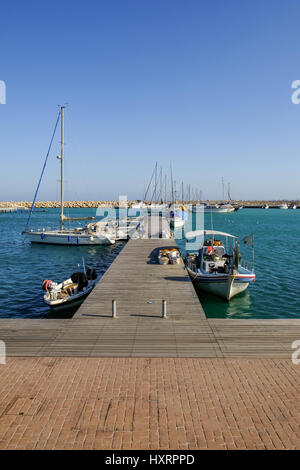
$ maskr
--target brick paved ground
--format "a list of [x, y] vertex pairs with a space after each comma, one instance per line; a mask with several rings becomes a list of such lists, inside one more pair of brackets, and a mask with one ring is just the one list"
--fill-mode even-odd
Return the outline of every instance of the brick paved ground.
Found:
[[228, 359], [92, 358], [33, 358], [17, 357], [8, 359], [6, 365], [0, 365], [0, 449], [208, 449], [300, 449], [299, 414], [300, 366], [293, 366], [290, 360], [281, 359]]

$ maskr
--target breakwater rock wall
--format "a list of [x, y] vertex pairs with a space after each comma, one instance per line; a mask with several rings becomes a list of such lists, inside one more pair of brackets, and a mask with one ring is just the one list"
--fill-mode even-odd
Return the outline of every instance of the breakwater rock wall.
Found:
[[[119, 200], [111, 201], [101, 201], [64, 201], [64, 207], [69, 208], [87, 208], [110, 207], [119, 207]], [[286, 203], [289, 205], [291, 204], [295, 204], [300, 208], [300, 201], [290, 200], [250, 200], [246, 201], [242, 200], [231, 201], [244, 207], [262, 207], [267, 204], [271, 207], [276, 207], [281, 204]], [[0, 201], [0, 208], [30, 209], [33, 202], [27, 201]], [[35, 208], [60, 208], [60, 201], [37, 201], [35, 204]], [[205, 203], [210, 204], [220, 203], [220, 201], [206, 200]], [[190, 203], [192, 204], [196, 204], [196, 201], [185, 201], [186, 204]], [[137, 201], [128, 201], [129, 206]]]

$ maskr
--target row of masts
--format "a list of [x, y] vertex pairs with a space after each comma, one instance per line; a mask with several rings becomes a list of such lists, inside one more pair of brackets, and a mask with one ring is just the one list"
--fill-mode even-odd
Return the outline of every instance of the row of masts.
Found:
[[[194, 202], [199, 203], [203, 202], [203, 193], [202, 189], [192, 186], [191, 184], [174, 180], [173, 175], [172, 163], [170, 163], [170, 176], [163, 172], [163, 167], [158, 168], [158, 162], [156, 162], [154, 169], [147, 187], [144, 193], [143, 201], [145, 202], [158, 204], [171, 202], [176, 203], [180, 202], [183, 203], [192, 203]], [[226, 195], [227, 192], [227, 200], [231, 202], [230, 187], [230, 183], [225, 184], [222, 176], [222, 201], [225, 201]]]
[[[168, 191], [168, 175], [163, 173], [163, 168], [158, 169], [158, 162], [156, 162], [154, 170], [144, 195], [143, 201], [158, 204], [171, 202], [176, 204], [180, 201], [183, 203], [189, 203], [193, 202], [200, 203], [203, 201], [202, 190], [199, 188], [192, 187], [191, 184], [185, 184], [183, 181], [180, 183], [173, 179], [173, 175], [172, 162], [170, 162], [170, 183], [171, 191]], [[57, 159], [60, 159], [61, 167], [61, 174], [60, 187], [61, 197], [60, 220], [60, 228], [63, 230], [64, 221], [71, 218], [65, 216], [64, 213], [64, 116], [65, 106], [60, 106], [61, 124], [61, 152]], [[225, 201], [225, 186], [224, 179], [222, 176], [222, 201]], [[231, 201], [230, 190], [230, 183], [228, 183], [227, 190], [228, 200]], [[91, 218], [72, 218], [72, 220], [86, 220]]]

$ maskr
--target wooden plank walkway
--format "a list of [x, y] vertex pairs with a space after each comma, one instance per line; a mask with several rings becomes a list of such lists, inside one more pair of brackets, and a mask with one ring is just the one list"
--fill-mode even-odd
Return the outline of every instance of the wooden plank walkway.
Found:
[[[104, 275], [96, 287], [76, 313], [73, 319], [52, 344], [52, 353], [69, 352], [90, 347], [89, 356], [161, 356], [175, 357], [182, 356], [194, 356], [217, 357], [222, 355], [216, 342], [211, 328], [206, 319], [204, 312], [183, 264], [177, 265], [158, 265], [157, 256], [160, 247], [175, 247], [176, 243], [169, 239], [137, 239], [129, 241], [120, 254]], [[118, 318], [111, 318], [112, 299], [116, 299]], [[167, 300], [167, 319], [162, 318], [162, 299]]]
[[[183, 265], [159, 265], [156, 260], [159, 247], [176, 246], [174, 239], [132, 239], [126, 245], [72, 319], [0, 319], [0, 340], [5, 341], [8, 356], [62, 356], [97, 357], [205, 357], [209, 358], [228, 357], [259, 357], [290, 358], [293, 351], [290, 346], [294, 340], [300, 339], [300, 320], [261, 320], [207, 319], [191, 282]], [[111, 318], [111, 300], [116, 298], [118, 318]], [[167, 319], [161, 318], [162, 299], [167, 300]]]

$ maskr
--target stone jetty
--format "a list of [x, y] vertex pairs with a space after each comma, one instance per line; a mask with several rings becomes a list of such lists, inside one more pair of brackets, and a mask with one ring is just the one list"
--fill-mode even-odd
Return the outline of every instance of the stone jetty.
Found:
[[[296, 204], [297, 208], [300, 208], [300, 200], [236, 200], [231, 202], [244, 207], [258, 208], [262, 207], [267, 203], [271, 209], [271, 207], [278, 207], [278, 205], [285, 203], [289, 205]], [[110, 207], [119, 207], [119, 200], [102, 200], [100, 201], [64, 201], [64, 207], [69, 208], [87, 208]], [[29, 209], [31, 208], [32, 202], [28, 201], [0, 201], [0, 208]], [[37, 201], [35, 204], [35, 208], [60, 208], [60, 201]], [[220, 201], [214, 200], [207, 200], [203, 203], [210, 204], [220, 203]], [[199, 201], [185, 201], [185, 204], [194, 204], [199, 203]], [[133, 200], [128, 202], [129, 206], [138, 201]]]

